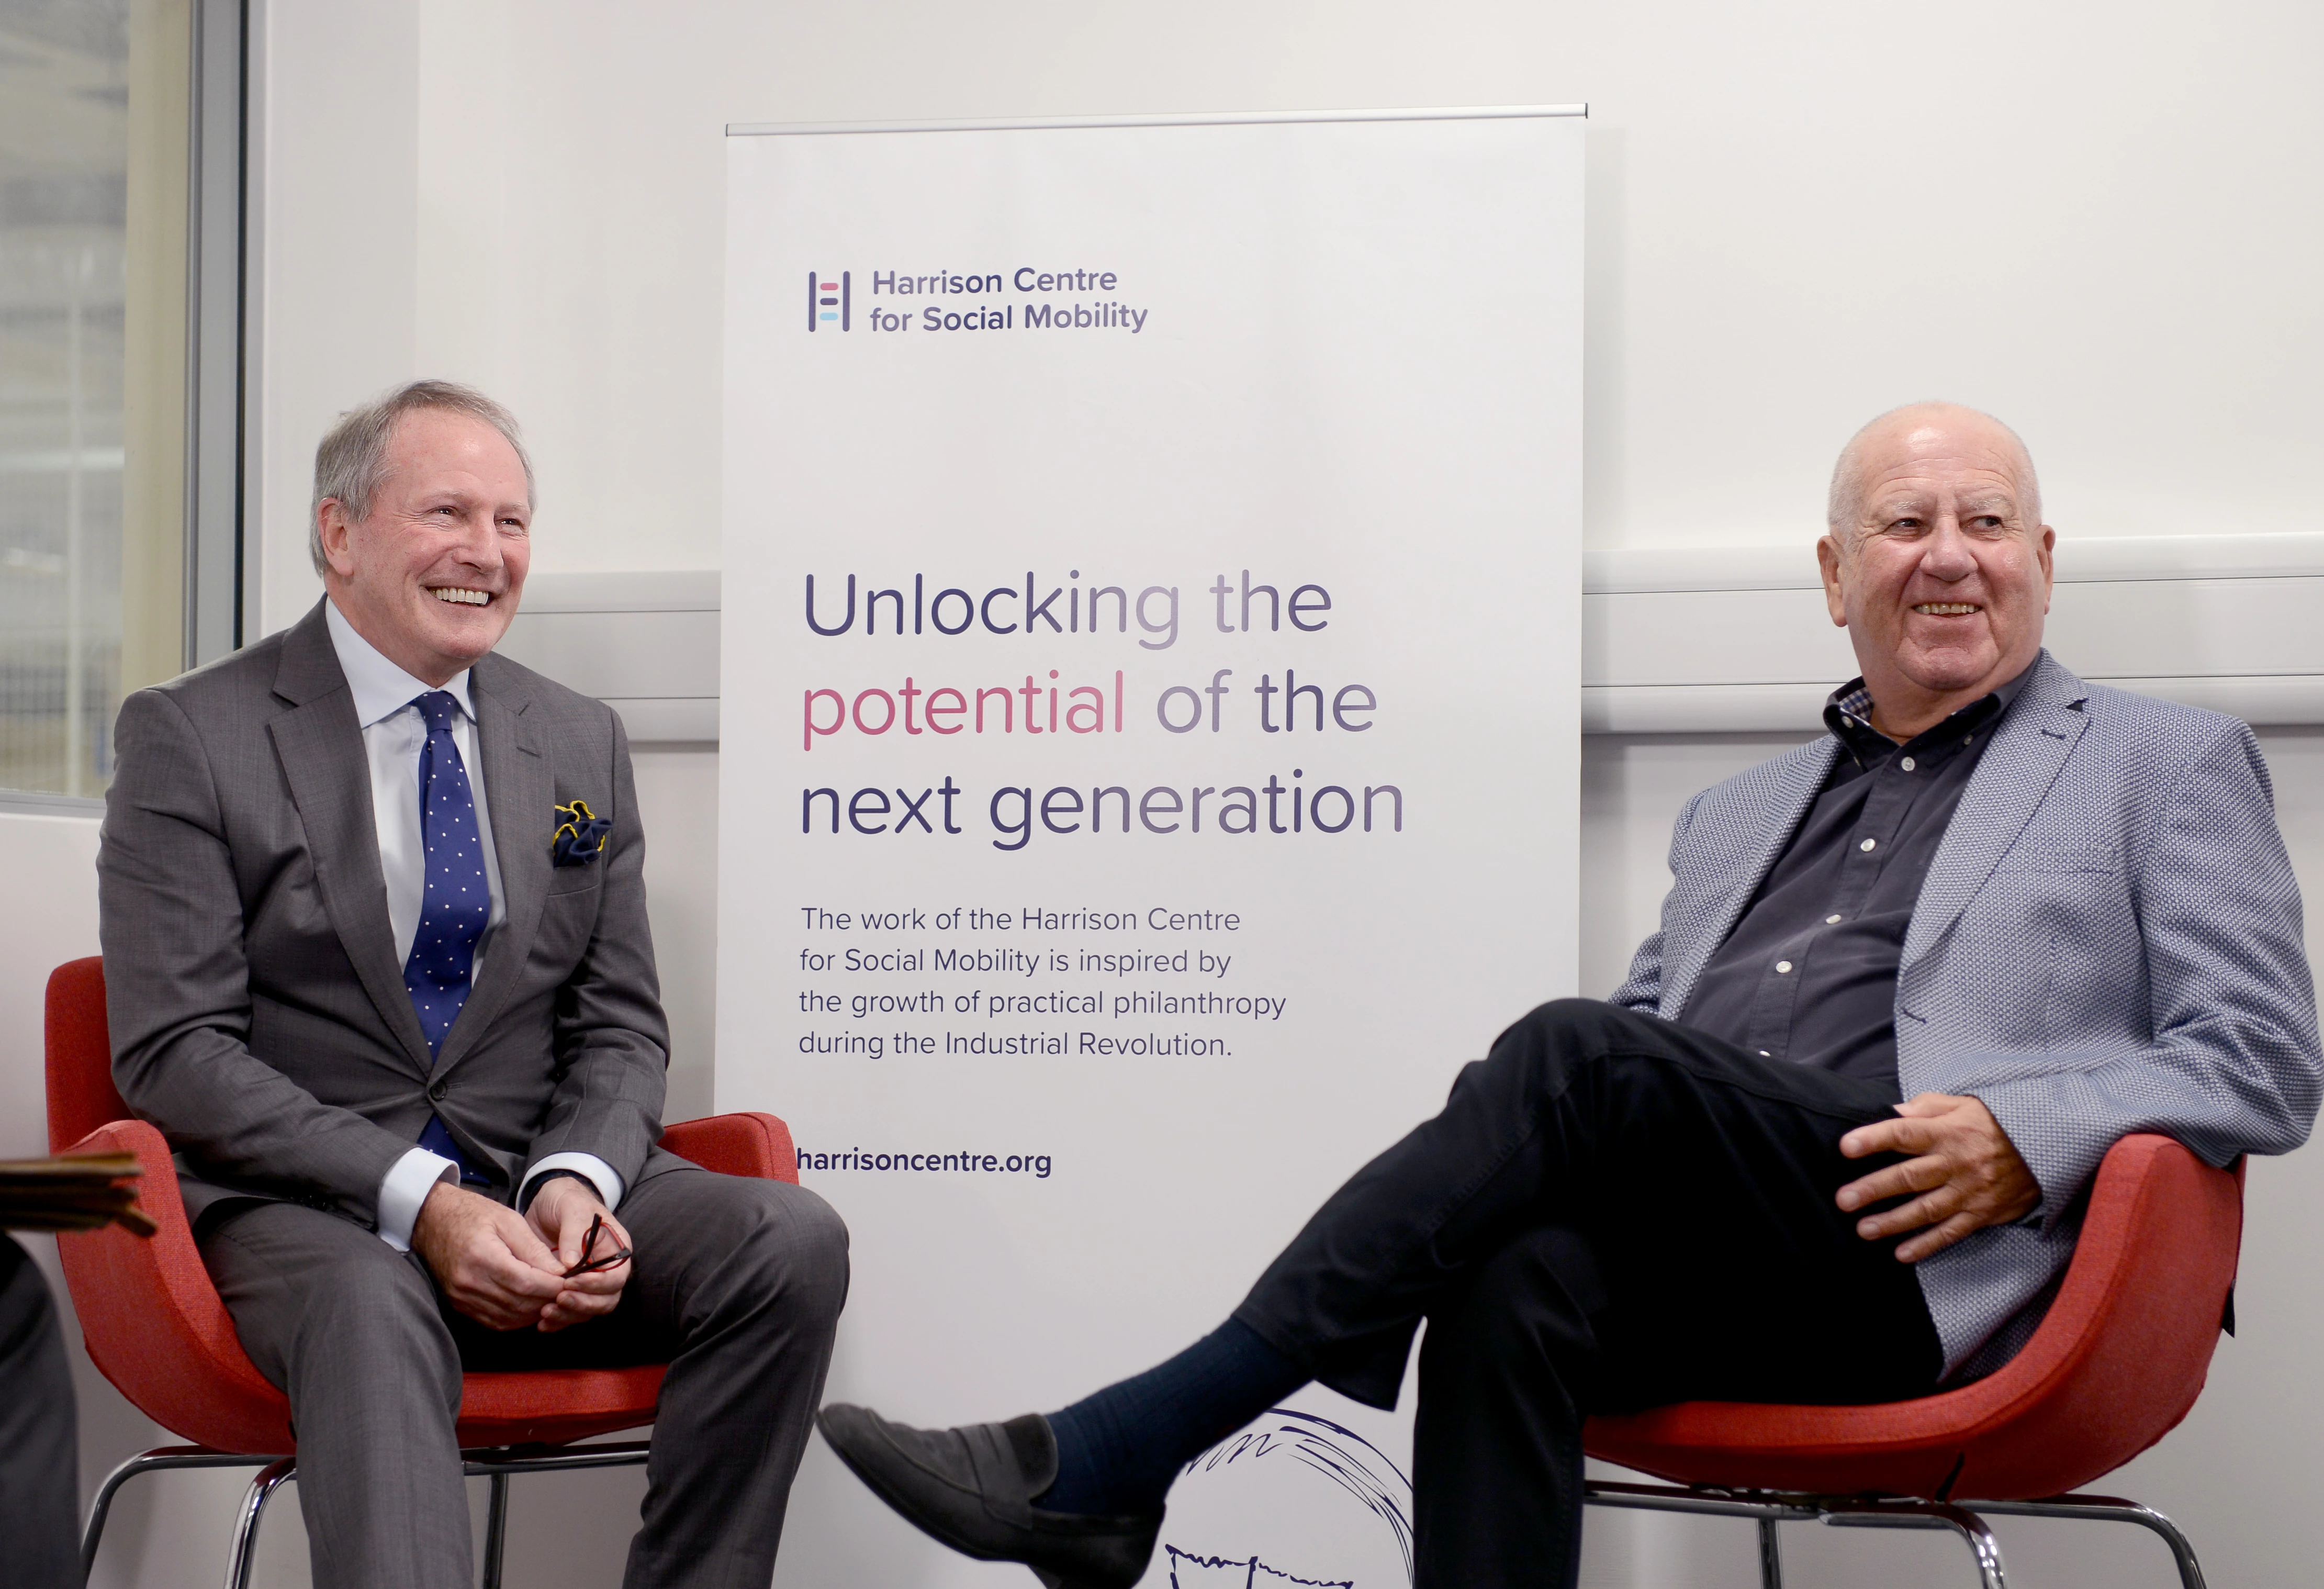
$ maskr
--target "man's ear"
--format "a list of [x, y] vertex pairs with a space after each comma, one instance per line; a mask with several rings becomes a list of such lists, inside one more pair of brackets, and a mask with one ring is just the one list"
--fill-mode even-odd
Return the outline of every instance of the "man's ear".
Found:
[[2050, 610], [2054, 587], [2054, 572], [2053, 559], [2055, 531], [2045, 524], [2039, 527], [2039, 536], [2037, 541], [2037, 557], [2044, 576], [2045, 591], [2044, 603], [2045, 615]]
[[316, 507], [316, 528], [328, 569], [343, 579], [352, 577], [354, 562], [349, 543], [352, 523], [341, 499], [324, 498]]
[[1818, 540], [1816, 550], [1827, 599], [1828, 611], [1834, 626], [1845, 628], [1848, 623], [1845, 600], [1840, 576], [1841, 553], [1835, 536], [1826, 534]]

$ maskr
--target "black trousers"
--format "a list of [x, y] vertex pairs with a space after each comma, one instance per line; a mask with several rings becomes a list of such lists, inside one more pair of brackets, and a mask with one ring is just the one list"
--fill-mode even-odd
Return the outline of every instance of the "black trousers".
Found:
[[1832, 1200], [1838, 1188], [1894, 1159], [1844, 1159], [1836, 1144], [1849, 1128], [1892, 1116], [1893, 1089], [1759, 1058], [1699, 1031], [1594, 1002], [1569, 1000], [1536, 1008], [1458, 1076], [1444, 1110], [1371, 1162], [1329, 1199], [1261, 1278], [1235, 1316], [1325, 1383], [1373, 1406], [1393, 1407], [1414, 1329], [1425, 1317], [1415, 1455], [1416, 1589], [1573, 1584], [1578, 1573], [1585, 1417], [1701, 1398], [1836, 1405], [1906, 1399], [1934, 1388], [1942, 1353], [1912, 1269], [1894, 1258], [1895, 1242], [1867, 1243]]
[[0, 1538], [7, 1541], [0, 1579], [25, 1589], [79, 1589], [78, 1489], [78, 1478], [75, 1400], [60, 1322], [44, 1279], [29, 1254], [11, 1238], [0, 1234]]

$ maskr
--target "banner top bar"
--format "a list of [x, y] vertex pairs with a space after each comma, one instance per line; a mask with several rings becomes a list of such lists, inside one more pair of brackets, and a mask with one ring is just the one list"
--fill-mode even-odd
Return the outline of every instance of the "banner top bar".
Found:
[[1588, 105], [1572, 105], [1346, 110], [1227, 112], [1010, 119], [968, 119], [891, 122], [733, 123], [724, 126], [727, 136], [920, 133], [970, 131], [1050, 130], [1324, 123], [1587, 117]]

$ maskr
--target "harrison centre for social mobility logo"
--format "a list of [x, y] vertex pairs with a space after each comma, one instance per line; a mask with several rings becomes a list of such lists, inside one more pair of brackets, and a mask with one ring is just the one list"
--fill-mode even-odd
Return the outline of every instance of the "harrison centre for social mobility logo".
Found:
[[[936, 333], [1095, 331], [1136, 337], [1144, 331], [1151, 307], [1124, 299], [1124, 273], [1098, 264], [1062, 263], [1040, 266], [1027, 264], [1010, 270], [873, 270], [868, 273], [865, 330], [871, 336], [917, 332], [916, 341]], [[808, 273], [807, 331], [853, 330], [852, 271]]]
[[810, 271], [808, 281], [808, 331], [814, 332], [829, 325], [844, 332], [852, 329], [852, 272], [840, 272], [836, 281], [829, 279], [828, 273]]

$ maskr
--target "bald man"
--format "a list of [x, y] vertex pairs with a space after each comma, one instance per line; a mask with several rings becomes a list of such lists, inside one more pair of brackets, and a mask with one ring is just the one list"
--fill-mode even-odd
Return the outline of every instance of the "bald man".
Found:
[[1222, 1327], [1176, 1358], [1057, 1412], [950, 1430], [917, 1430], [844, 1405], [825, 1408], [820, 1427], [850, 1467], [907, 1520], [967, 1555], [1028, 1563], [1053, 1589], [1128, 1589], [1145, 1568], [1170, 1482], [1186, 1461], [1312, 1379], [1381, 1409], [1394, 1405], [1415, 1328], [1425, 1318], [1414, 1454], [1417, 1589], [1478, 1589], [1576, 1581], [1586, 1416], [1695, 1399], [1844, 1405], [1912, 1398], [1991, 1373], [2031, 1337], [2075, 1244], [2082, 1192], [2110, 1144], [2131, 1132], [2169, 1132], [2214, 1165], [2297, 1147], [2310, 1130], [2323, 1071], [2297, 892], [2255, 738], [2239, 721], [2081, 682], [2042, 650], [2054, 547], [2026, 448], [2000, 421], [1950, 404], [1919, 404], [1878, 417], [1849, 441], [1835, 469], [1820, 558], [1831, 621], [1847, 628], [1863, 674], [1831, 695], [1822, 737], [1695, 796], [1676, 823], [1663, 919], [1609, 1002], [1563, 1000], [1528, 1013], [1458, 1076], [1444, 1111], [1380, 1155], [1325, 1203]]

